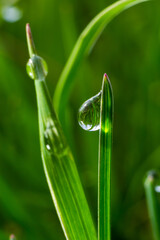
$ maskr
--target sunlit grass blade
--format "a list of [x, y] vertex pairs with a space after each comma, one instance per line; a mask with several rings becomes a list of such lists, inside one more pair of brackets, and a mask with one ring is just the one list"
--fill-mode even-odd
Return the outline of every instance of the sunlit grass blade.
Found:
[[[53, 108], [51, 99], [49, 95], [45, 80], [46, 73], [43, 60], [35, 54], [35, 48], [29, 47], [30, 58], [28, 66], [29, 75], [34, 79], [37, 98], [39, 120], [40, 142], [42, 159], [46, 177], [55, 207], [63, 229], [66, 239], [74, 240], [76, 239], [97, 240], [96, 233], [89, 209], [83, 190], [77, 170], [73, 157], [62, 131], [59, 121]], [[29, 46], [33, 41], [29, 25], [27, 25], [27, 37]]]
[[[144, 183], [146, 195], [148, 208], [150, 219], [152, 227], [154, 238], [156, 240], [160, 240], [160, 202], [158, 202], [158, 193], [160, 196], [160, 177], [158, 173], [155, 171], [153, 170], [149, 172], [148, 173]], [[157, 193], [156, 194], [156, 189], [159, 189], [159, 192]]]
[[111, 238], [110, 228], [111, 222], [110, 212], [111, 196], [111, 161], [112, 141], [113, 109], [113, 96], [111, 84], [109, 79], [107, 75], [105, 73], [104, 76], [102, 86], [101, 106], [100, 115], [100, 123], [99, 146], [99, 164], [98, 169], [99, 167], [98, 178], [98, 240], [110, 240]]
[[65, 106], [68, 99], [68, 98], [72, 83], [73, 83], [75, 74], [78, 68], [80, 63], [86, 54], [87, 52], [96, 41], [107, 24], [116, 16], [124, 10], [132, 6], [142, 2], [147, 1], [148, 0], [122, 0], [113, 4], [106, 8], [95, 17], [87, 26], [81, 34], [76, 43], [66, 64], [58, 82], [54, 95], [54, 105], [57, 112], [60, 117], [60, 120], [63, 120]]

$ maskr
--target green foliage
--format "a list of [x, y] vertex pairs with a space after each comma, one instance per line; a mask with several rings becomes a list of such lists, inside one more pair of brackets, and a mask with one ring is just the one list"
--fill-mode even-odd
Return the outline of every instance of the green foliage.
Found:
[[[65, 139], [61, 128], [49, 98], [49, 94], [45, 84], [45, 79], [47, 72], [46, 64], [43, 59], [36, 55], [35, 47], [29, 25], [27, 24], [26, 29], [28, 46], [30, 58], [27, 64], [27, 71], [30, 77], [35, 80], [35, 86], [36, 90], [39, 116], [40, 136], [41, 142], [41, 155], [43, 160], [43, 164], [50, 191], [65, 235], [67, 239], [76, 239], [80, 238], [87, 239], [96, 239], [96, 235], [87, 204], [80, 182], [79, 176], [74, 163], [73, 158]], [[104, 75], [101, 100], [100, 129], [99, 160], [99, 171], [98, 210], [98, 240], [110, 239], [110, 209], [111, 169], [111, 164], [112, 120], [112, 92], [107, 75]], [[67, 78], [68, 72], [75, 72], [75, 67], [80, 61], [87, 49], [91, 45], [92, 45], [108, 21], [120, 12], [127, 7], [134, 5], [134, 3], [139, 3], [142, 1], [125, 0], [111, 6], [106, 9], [102, 12], [89, 24], [80, 37], [69, 60], [69, 66], [66, 67], [67, 71], [63, 73], [65, 81]], [[55, 95], [56, 102], [61, 106], [61, 113], [64, 112], [64, 107], [63, 103], [67, 102], [65, 98], [61, 100], [59, 96]], [[59, 86], [60, 91], [64, 91], [63, 96], [67, 95], [67, 90], [61, 80], [59, 82], [60, 88]], [[65, 86], [69, 86], [68, 82]]]
[[[82, 131], [76, 122], [77, 110], [80, 104], [86, 99], [94, 95], [101, 86], [101, 74], [106, 71], [110, 75], [114, 91], [115, 103], [115, 116], [113, 138], [112, 185], [112, 239], [148, 240], [152, 238], [142, 183], [142, 176], [151, 168], [159, 168], [160, 147], [159, 142], [159, 120], [160, 116], [159, 109], [160, 104], [159, 93], [160, 88], [159, 47], [160, 9], [159, 1], [138, 5], [126, 11], [111, 22], [104, 33], [98, 40], [97, 46], [79, 67], [75, 79], [74, 91], [70, 94], [70, 100], [65, 109], [65, 119], [68, 125], [64, 132], [70, 131], [68, 139], [71, 146], [95, 223], [97, 218], [97, 152], [98, 138], [97, 133], [90, 133]], [[20, 0], [11, 2], [23, 11], [23, 17], [20, 21], [9, 23], [1, 14], [0, 23], [0, 64], [1, 68], [0, 75], [1, 82], [0, 89], [0, 152], [1, 165], [0, 170], [2, 182], [20, 205], [19, 207], [30, 217], [22, 219], [18, 216], [19, 212], [8, 206], [12, 206], [12, 199], [3, 194], [3, 188], [1, 188], [0, 203], [0, 239], [7, 240], [10, 233], [14, 232], [18, 240], [39, 239], [65, 239], [50, 198], [40, 159], [35, 96], [33, 84], [24, 73], [25, 64], [28, 57], [24, 32], [24, 26], [27, 21], [31, 22], [37, 47], [40, 53], [46, 60], [49, 66], [48, 85], [49, 90], [52, 94], [56, 86], [57, 81], [70, 51], [78, 35], [90, 20], [100, 11], [113, 2], [112, 0], [107, 1], [81, 1], [65, 0], [57, 1], [48, 0], [30, 1]], [[6, 4], [10, 5], [11, 1], [5, 0], [0, 3], [1, 10]]]
[[128, 8], [139, 3], [147, 1], [148, 0], [120, 0], [122, 1], [118, 1], [105, 9], [96, 16], [87, 26], [81, 34], [76, 43], [66, 65], [63, 70], [59, 80], [55, 91], [54, 98], [55, 107], [61, 120], [63, 119], [64, 115], [64, 111], [70, 91], [71, 85], [74, 79], [75, 79], [74, 76], [78, 68], [81, 61], [86, 53], [87, 52], [92, 48], [98, 38], [105, 27], [114, 17], [127, 8]]

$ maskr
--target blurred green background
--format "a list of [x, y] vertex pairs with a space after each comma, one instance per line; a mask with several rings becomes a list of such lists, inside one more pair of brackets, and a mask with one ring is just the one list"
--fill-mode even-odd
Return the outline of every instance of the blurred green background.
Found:
[[[95, 223], [97, 225], [97, 169], [98, 147], [98, 132], [86, 132], [79, 127], [77, 120], [77, 111], [81, 104], [87, 99], [99, 92], [101, 87], [102, 77], [106, 71], [109, 76], [113, 87], [115, 104], [114, 115], [113, 155], [112, 164], [112, 239], [135, 240], [153, 240], [148, 216], [143, 185], [143, 181], [146, 171], [155, 168], [160, 168], [160, 36], [160, 1], [156, 0], [141, 4], [129, 9], [114, 19], [107, 27], [88, 57], [79, 68], [66, 111], [66, 116], [71, 132], [66, 131], [77, 165]], [[67, 0], [0, 0], [0, 240], [7, 240], [10, 233], [14, 233], [18, 240], [33, 240], [37, 239], [60, 240], [64, 239], [60, 224], [53, 205], [43, 171], [40, 154], [36, 101], [33, 81], [27, 76], [25, 68], [28, 56], [25, 33], [25, 23], [30, 23], [38, 52], [48, 63], [49, 72], [47, 82], [52, 97], [60, 74], [76, 40], [83, 29], [96, 14], [114, 1], [110, 0], [85, 1]]]

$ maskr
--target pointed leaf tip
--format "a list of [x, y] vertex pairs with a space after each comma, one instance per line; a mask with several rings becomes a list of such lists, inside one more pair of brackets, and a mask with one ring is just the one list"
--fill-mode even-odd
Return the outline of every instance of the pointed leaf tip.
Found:
[[103, 81], [107, 83], [108, 81], [109, 85], [110, 83], [111, 85], [110, 80], [107, 74], [105, 73], [103, 77]]
[[109, 78], [107, 74], [105, 72], [104, 77], [103, 75], [104, 80], [108, 80], [109, 82]]
[[27, 23], [26, 26], [26, 32], [29, 37], [32, 38], [31, 29], [29, 23]]
[[15, 235], [13, 234], [11, 234], [9, 238], [9, 240], [16, 240]]
[[155, 170], [150, 170], [146, 175], [144, 182], [149, 182], [147, 181], [151, 182], [156, 181], [159, 177], [159, 173]]
[[105, 72], [104, 77], [107, 78], [108, 78], [108, 76]]
[[34, 43], [31, 30], [29, 23], [27, 23], [26, 26], [26, 33], [28, 48], [30, 57], [32, 57], [33, 54], [36, 54], [35, 44]]

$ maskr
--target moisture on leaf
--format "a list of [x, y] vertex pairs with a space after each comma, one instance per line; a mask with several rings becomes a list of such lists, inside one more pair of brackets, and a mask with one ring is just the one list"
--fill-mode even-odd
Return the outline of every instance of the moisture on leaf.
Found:
[[33, 55], [28, 61], [26, 67], [27, 72], [30, 78], [34, 79], [35, 80], [44, 80], [48, 73], [48, 68], [46, 63], [45, 60], [37, 55], [33, 54]]
[[100, 106], [101, 94], [101, 90], [98, 94], [92, 97], [83, 103], [79, 110], [78, 115], [78, 120], [79, 124], [84, 130], [91, 131], [95, 131], [100, 129]]

